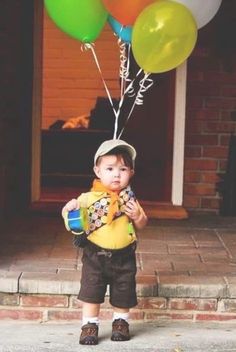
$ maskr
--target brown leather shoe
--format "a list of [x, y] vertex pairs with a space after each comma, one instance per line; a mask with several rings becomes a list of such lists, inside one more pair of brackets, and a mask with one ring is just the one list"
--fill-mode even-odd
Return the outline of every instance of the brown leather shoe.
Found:
[[83, 325], [81, 329], [82, 330], [81, 333], [79, 343], [83, 345], [97, 345], [98, 343], [98, 325], [95, 323], [88, 323], [84, 325]]
[[117, 319], [113, 321], [112, 326], [112, 333], [111, 340], [114, 341], [125, 341], [130, 340], [129, 329], [129, 323], [122, 319]]

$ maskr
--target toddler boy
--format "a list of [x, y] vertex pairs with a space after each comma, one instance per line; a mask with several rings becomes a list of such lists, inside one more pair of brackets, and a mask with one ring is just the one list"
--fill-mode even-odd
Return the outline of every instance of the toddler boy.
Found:
[[130, 339], [128, 319], [129, 315], [129, 309], [137, 305], [136, 286], [135, 278], [136, 272], [136, 259], [135, 254], [137, 237], [135, 231], [141, 229], [147, 224], [147, 217], [131, 189], [130, 181], [134, 173], [134, 165], [136, 154], [134, 147], [122, 140], [111, 139], [102, 143], [95, 154], [94, 161], [94, 172], [97, 177], [94, 181], [91, 191], [81, 194], [77, 199], [73, 199], [64, 206], [62, 214], [66, 221], [68, 212], [85, 207], [88, 215], [88, 225], [85, 232], [87, 237], [85, 246], [83, 250], [81, 286], [78, 297], [83, 303], [83, 316], [82, 329], [80, 337], [80, 344], [89, 345], [96, 345], [98, 341], [98, 331], [100, 304], [104, 302], [107, 284], [110, 288], [110, 302], [113, 307], [113, 319], [111, 340], [116, 341], [125, 341]]

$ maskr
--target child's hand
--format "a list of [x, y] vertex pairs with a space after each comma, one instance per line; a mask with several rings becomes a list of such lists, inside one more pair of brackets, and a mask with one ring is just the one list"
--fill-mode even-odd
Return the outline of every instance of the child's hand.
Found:
[[125, 210], [125, 214], [132, 220], [134, 224], [136, 229], [141, 229], [146, 226], [148, 219], [143, 209], [136, 200], [132, 199], [128, 202], [127, 202]]
[[80, 207], [78, 201], [75, 199], [70, 200], [67, 204], [66, 202], [66, 204], [63, 208], [62, 211], [62, 215], [70, 211], [79, 209]]
[[141, 214], [139, 206], [137, 202], [133, 198], [126, 203], [125, 212], [125, 214], [131, 219], [134, 221], [135, 221], [139, 218]]

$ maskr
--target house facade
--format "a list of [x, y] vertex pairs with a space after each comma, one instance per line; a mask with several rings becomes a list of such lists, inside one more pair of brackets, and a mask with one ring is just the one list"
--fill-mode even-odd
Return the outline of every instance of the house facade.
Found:
[[[221, 213], [223, 176], [227, 173], [229, 149], [231, 135], [235, 133], [236, 125], [236, 85], [235, 44], [230, 35], [235, 28], [236, 7], [233, 0], [223, 0], [220, 10], [212, 21], [199, 31], [198, 41], [193, 53], [183, 65], [175, 70], [174, 99], [172, 104], [173, 118], [166, 127], [166, 137], [171, 129], [171, 170], [167, 172], [171, 189], [163, 196], [163, 200], [184, 208], [188, 211]], [[3, 43], [0, 50], [3, 58], [2, 65], [2, 98], [0, 130], [1, 134], [0, 143], [1, 160], [0, 165], [0, 202], [2, 219], [7, 214], [11, 214], [12, 204], [18, 212], [29, 209], [32, 202], [32, 192], [38, 193], [32, 185], [37, 184], [39, 164], [37, 141], [41, 138], [34, 133], [37, 128], [41, 129], [40, 119], [44, 111], [40, 101], [42, 97], [40, 92], [42, 77], [35, 64], [43, 61], [43, 55], [39, 49], [43, 22], [38, 19], [36, 24], [35, 10], [40, 2], [23, 0], [19, 3], [15, 0], [11, 0], [11, 5], [5, 0], [1, 3], [1, 28]], [[147, 135], [152, 133], [152, 125], [146, 130]], [[149, 102], [155, 100], [155, 96], [149, 96]], [[101, 94], [101, 87], [97, 87], [97, 94]], [[113, 89], [115, 95], [117, 88], [114, 84]], [[35, 44], [36, 37], [38, 42], [36, 51]]]

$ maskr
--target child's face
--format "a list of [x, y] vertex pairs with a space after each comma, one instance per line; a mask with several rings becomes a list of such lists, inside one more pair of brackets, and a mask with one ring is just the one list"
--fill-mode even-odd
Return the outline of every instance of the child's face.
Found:
[[119, 191], [126, 187], [129, 183], [130, 178], [134, 175], [134, 170], [124, 164], [123, 158], [118, 155], [106, 155], [101, 157], [98, 164], [94, 167], [94, 171], [96, 175], [101, 181], [104, 186], [113, 191]]

